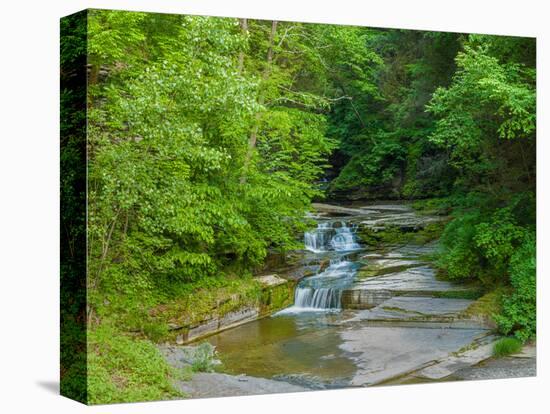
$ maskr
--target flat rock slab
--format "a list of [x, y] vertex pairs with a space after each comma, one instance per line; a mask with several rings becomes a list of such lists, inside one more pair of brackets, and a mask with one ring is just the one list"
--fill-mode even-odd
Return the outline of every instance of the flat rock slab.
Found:
[[420, 256], [434, 253], [437, 249], [438, 245], [437, 242], [433, 242], [423, 245], [418, 245], [410, 244], [396, 247], [387, 252], [384, 256], [387, 258], [417, 258]]
[[387, 274], [394, 273], [423, 265], [426, 263], [415, 260], [393, 259], [373, 259], [375, 260], [370, 260], [357, 271], [356, 279], [359, 280], [386, 275]]
[[312, 206], [317, 212], [316, 217], [335, 215], [340, 216], [347, 216], [350, 221], [375, 231], [383, 230], [388, 226], [400, 228], [404, 231], [415, 231], [423, 228], [430, 223], [438, 222], [446, 218], [439, 216], [418, 215], [411, 206], [406, 204], [378, 204], [359, 206], [342, 206], [319, 203], [313, 203]]
[[422, 264], [417, 260], [412, 259], [392, 258], [388, 258], [382, 257], [384, 258], [377, 258], [371, 259], [366, 267], [386, 268], [391, 267], [410, 267]]
[[432, 242], [424, 245], [419, 245], [411, 244], [396, 246], [387, 246], [385, 249], [370, 251], [360, 256], [360, 259], [367, 260], [397, 260], [401, 259], [404, 260], [417, 260], [422, 256], [435, 253], [437, 250], [438, 246], [437, 242]]
[[529, 343], [531, 344], [524, 345], [521, 352], [516, 354], [512, 355], [512, 357], [519, 358], [536, 358], [536, 354], [537, 350], [536, 345], [535, 343]]
[[485, 334], [485, 330], [479, 329], [411, 328], [383, 327], [367, 327], [359, 328], [355, 327], [341, 332], [343, 342], [340, 346], [341, 350], [347, 351], [357, 366], [357, 371], [351, 381], [351, 385], [358, 386], [374, 385], [398, 376], [407, 374], [428, 365], [469, 344], [478, 337]]
[[477, 365], [456, 371], [453, 375], [453, 379], [468, 380], [502, 379], [511, 378], [515, 378], [532, 377], [537, 375], [536, 362], [535, 358], [506, 357], [499, 359], [489, 359]]
[[404, 314], [402, 318], [386, 319], [372, 319], [364, 318], [364, 315], [360, 315], [343, 321], [338, 324], [340, 326], [347, 326], [360, 325], [366, 327], [383, 327], [406, 328], [435, 329], [444, 329], [446, 330], [455, 329], [481, 330], [486, 332], [490, 330], [484, 325], [474, 321], [458, 319], [449, 319], [449, 320], [434, 318], [435, 319], [424, 318], [426, 319], [412, 318], [407, 319], [407, 314]]
[[362, 321], [366, 320], [381, 321], [412, 321], [420, 319], [421, 315], [414, 313], [407, 312], [398, 310], [389, 310], [382, 308], [381, 305], [369, 310], [366, 310], [359, 315], [356, 320], [360, 320]]
[[428, 266], [420, 266], [403, 271], [382, 276], [367, 279], [359, 282], [353, 285], [350, 290], [361, 290], [366, 291], [381, 290], [399, 293], [430, 292], [442, 292], [462, 290], [468, 290], [463, 286], [444, 281], [437, 280], [435, 276], [435, 270]]
[[257, 395], [262, 394], [300, 392], [308, 391], [310, 389], [299, 386], [280, 381], [242, 375], [236, 376], [220, 373], [195, 373], [190, 381], [178, 381], [176, 384], [180, 390], [194, 398], [206, 398], [232, 396]]
[[356, 215], [368, 215], [376, 213], [377, 211], [368, 207], [361, 208], [349, 207], [340, 206], [320, 203], [312, 203], [312, 207], [319, 213], [330, 213]]
[[426, 216], [418, 215], [409, 204], [378, 204], [359, 206], [343, 206], [320, 203], [312, 203], [312, 206], [318, 214], [329, 214], [346, 215], [359, 220], [368, 227], [384, 227], [390, 225], [412, 227], [418, 226], [422, 227], [431, 222], [442, 220], [440, 216]]
[[414, 313], [424, 315], [430, 315], [453, 316], [464, 310], [474, 302], [472, 300], [423, 297], [402, 297], [393, 297], [372, 310], [373, 312], [378, 308], [384, 310], [393, 309], [407, 313]]
[[[186, 394], [194, 398], [205, 398], [244, 395], [253, 395], [273, 393], [302, 392], [310, 390], [304, 387], [287, 383], [288, 382], [267, 379], [244, 375], [232, 375], [221, 373], [194, 373], [189, 381], [177, 381], [175, 385]], [[160, 351], [170, 366], [180, 370], [190, 365], [188, 359], [189, 353], [196, 347], [192, 346], [159, 346]]]
[[[360, 324], [366, 326], [386, 326], [420, 328], [468, 329], [490, 329], [487, 325], [479, 321], [459, 318], [456, 314], [471, 301], [459, 299], [444, 299], [425, 297], [394, 297], [373, 308], [349, 313], [349, 316], [338, 323], [340, 325], [355, 325]], [[397, 306], [408, 309], [402, 309]]]
[[399, 212], [395, 213], [388, 213], [374, 214], [370, 217], [366, 218], [361, 221], [361, 224], [366, 227], [380, 230], [388, 226], [393, 226], [403, 228], [417, 229], [425, 227], [428, 224], [441, 221], [445, 218], [437, 216], [419, 216], [413, 212]]
[[412, 207], [410, 205], [406, 204], [373, 204], [371, 205], [366, 205], [361, 207], [361, 209], [367, 209], [381, 211], [407, 212], [413, 211]]
[[491, 357], [494, 344], [497, 340], [493, 338], [493, 340], [488, 343], [481, 345], [476, 348], [467, 350], [457, 355], [453, 355], [440, 361], [433, 365], [423, 369], [414, 375], [416, 377], [434, 380], [442, 379], [451, 375], [458, 370], [469, 367], [478, 363]]
[[394, 295], [392, 292], [385, 290], [372, 290], [350, 289], [342, 290], [341, 303], [343, 308], [346, 309], [358, 309], [356, 310], [370, 309], [384, 302], [389, 299]]

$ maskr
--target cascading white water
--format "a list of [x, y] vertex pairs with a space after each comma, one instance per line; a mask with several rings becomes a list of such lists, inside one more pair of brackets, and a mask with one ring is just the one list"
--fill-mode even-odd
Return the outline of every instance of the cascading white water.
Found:
[[316, 275], [303, 279], [300, 283], [295, 292], [295, 300], [293, 306], [282, 311], [281, 313], [298, 313], [311, 311], [332, 310], [336, 310], [341, 308], [341, 302], [342, 290], [351, 283], [355, 274], [355, 264], [340, 257], [331, 260], [329, 265], [326, 270]]
[[339, 222], [340, 227], [335, 227], [333, 222], [320, 222], [315, 230], [304, 233], [304, 245], [307, 250], [317, 253], [325, 252], [330, 250], [341, 251], [348, 251], [360, 249], [360, 245], [356, 242], [356, 238], [351, 228], [344, 222]]
[[343, 222], [341, 227], [335, 229], [335, 234], [331, 240], [331, 244], [334, 250], [339, 251], [347, 251], [359, 249], [360, 245], [356, 241], [355, 235], [353, 234], [351, 229], [344, 224]]
[[304, 288], [299, 287], [296, 291], [295, 296], [295, 302], [294, 306], [297, 308], [306, 309], [340, 309], [341, 289], [323, 288], [316, 289], [308, 287]]
[[343, 259], [343, 257], [337, 257], [329, 260], [329, 267], [334, 268], [336, 268], [348, 266], [350, 265], [350, 262], [346, 260]]
[[309, 232], [305, 232], [304, 237], [304, 242], [306, 249], [316, 253], [326, 251], [326, 247], [330, 242], [333, 232], [330, 222], [320, 222], [315, 230]]
[[352, 283], [356, 270], [356, 263], [346, 260], [345, 255], [350, 251], [356, 250], [361, 248], [356, 239], [353, 228], [343, 221], [324, 221], [319, 223], [317, 229], [304, 233], [304, 242], [306, 249], [315, 253], [318, 261], [324, 256], [317, 256], [323, 254], [332, 256], [328, 267], [323, 271], [315, 275], [302, 279], [295, 291], [294, 305], [278, 313], [279, 314], [326, 310], [336, 310], [341, 308], [341, 301], [342, 291]]

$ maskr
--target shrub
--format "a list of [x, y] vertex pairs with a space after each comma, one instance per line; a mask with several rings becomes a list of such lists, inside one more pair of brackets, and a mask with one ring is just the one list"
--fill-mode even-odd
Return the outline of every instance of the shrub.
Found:
[[516, 224], [516, 221], [510, 208], [498, 209], [487, 221], [476, 225], [474, 239], [475, 245], [482, 257], [488, 262], [488, 266], [494, 270], [494, 273], [501, 274], [506, 273], [508, 267], [512, 256], [524, 238], [526, 229]]
[[215, 347], [208, 342], [203, 342], [194, 349], [194, 352], [192, 364], [192, 368], [194, 372], [212, 372], [214, 368], [219, 362], [216, 358], [216, 354]]
[[493, 356], [498, 358], [517, 353], [521, 351], [522, 345], [521, 341], [514, 337], [507, 337], [501, 339], [494, 344], [493, 351]]
[[483, 214], [479, 211], [471, 211], [456, 218], [447, 226], [441, 239], [443, 250], [438, 259], [438, 264], [449, 279], [457, 280], [478, 279], [486, 286], [493, 288], [500, 286], [510, 286], [510, 293], [503, 295], [501, 306], [502, 311], [493, 317], [503, 335], [513, 335], [523, 343], [536, 335], [536, 236], [527, 223], [522, 223], [524, 216], [529, 214], [531, 208], [520, 208], [519, 202], [523, 199], [518, 198], [519, 201], [513, 201], [508, 207], [495, 210], [490, 214]]
[[341, 171], [336, 179], [332, 181], [329, 188], [329, 192], [347, 191], [357, 189], [362, 187], [366, 188], [389, 185], [394, 177], [400, 170], [406, 154], [404, 149], [395, 138], [382, 140], [373, 148], [353, 155], [350, 160]]
[[468, 213], [456, 218], [447, 225], [441, 237], [441, 243], [443, 250], [437, 262], [438, 266], [442, 269], [448, 278], [454, 280], [462, 280], [473, 279], [483, 271], [481, 260], [474, 243], [475, 233], [475, 227], [480, 221], [480, 213]]
[[466, 213], [456, 218], [446, 227], [441, 239], [444, 250], [440, 257], [438, 264], [445, 272], [449, 279], [461, 280], [477, 278], [486, 285], [493, 285], [506, 283], [511, 258], [524, 239], [528, 231], [525, 227], [519, 226], [511, 208], [500, 208], [490, 214], [474, 211]]
[[158, 322], [148, 322], [143, 325], [143, 333], [152, 341], [157, 343], [159, 342], [168, 335], [168, 327], [166, 324]]
[[433, 215], [446, 215], [450, 213], [451, 209], [451, 203], [448, 197], [442, 197], [440, 198], [431, 198], [427, 199], [417, 200], [412, 203], [412, 207], [420, 214]]
[[173, 371], [167, 364], [155, 346], [151, 342], [130, 337], [119, 332], [111, 326], [103, 325], [88, 332], [88, 403], [95, 404], [160, 400], [182, 396], [173, 386], [172, 381], [175, 377]]
[[512, 293], [504, 297], [502, 303], [503, 309], [502, 313], [495, 318], [500, 331], [504, 334], [512, 334], [518, 339], [524, 342], [535, 336], [536, 332], [536, 239], [534, 234], [529, 234], [525, 239], [521, 246], [512, 256], [509, 268], [510, 278], [510, 282], [513, 289]]

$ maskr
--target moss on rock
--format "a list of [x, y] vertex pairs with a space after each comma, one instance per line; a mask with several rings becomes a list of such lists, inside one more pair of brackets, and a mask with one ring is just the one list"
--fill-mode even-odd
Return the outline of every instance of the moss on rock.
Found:
[[409, 243], [422, 245], [438, 239], [441, 235], [445, 226], [445, 221], [441, 220], [428, 223], [421, 227], [415, 228], [405, 228], [393, 225], [389, 225], [382, 228], [375, 228], [364, 226], [360, 226], [357, 233], [362, 243], [371, 246], [379, 246], [382, 244], [404, 244]]
[[265, 316], [292, 304], [294, 295], [295, 282], [286, 280], [277, 284], [263, 284], [256, 278], [245, 278], [218, 289], [203, 289], [157, 306], [150, 310], [145, 320], [137, 330], [155, 342], [167, 342], [183, 343], [201, 338], [232, 326]]
[[498, 288], [490, 292], [479, 296], [476, 301], [460, 314], [461, 317], [465, 318], [482, 320], [492, 325], [496, 325], [492, 317], [501, 313], [502, 308], [501, 306], [502, 298], [505, 293], [505, 289]]

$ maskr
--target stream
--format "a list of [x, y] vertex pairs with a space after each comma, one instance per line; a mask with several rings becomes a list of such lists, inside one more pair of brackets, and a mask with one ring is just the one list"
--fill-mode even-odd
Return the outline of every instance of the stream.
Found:
[[280, 312], [278, 314], [336, 310], [341, 309], [341, 298], [343, 289], [349, 286], [353, 281], [358, 265], [354, 260], [350, 258], [349, 253], [362, 249], [353, 231], [345, 221], [325, 221], [318, 223], [317, 229], [305, 233], [304, 238], [305, 249], [315, 254], [318, 262], [329, 262], [328, 268], [316, 275], [302, 279], [296, 289], [294, 305]]
[[361, 248], [354, 233], [354, 229], [342, 220], [325, 220], [318, 223], [318, 228], [304, 234], [304, 242], [307, 252], [304, 263], [328, 263], [327, 268], [312, 276], [303, 278], [296, 287], [294, 305], [271, 316], [216, 335], [210, 338], [210, 342], [215, 345], [222, 358], [225, 372], [236, 374], [244, 372], [248, 375], [279, 379], [311, 388], [322, 388], [344, 386], [349, 383], [355, 370], [355, 365], [339, 347], [341, 341], [336, 323], [341, 320], [343, 315], [341, 300], [343, 290], [352, 284], [359, 265], [354, 259]]
[[[460, 320], [457, 315], [471, 304], [470, 300], [440, 298], [440, 292], [460, 291], [463, 287], [436, 279], [434, 270], [424, 257], [435, 249], [435, 245], [388, 245], [365, 248], [355, 233], [359, 225], [381, 228], [386, 225], [402, 227], [421, 225], [437, 218], [418, 217], [408, 205], [376, 204], [350, 208], [346, 207], [319, 205], [316, 228], [304, 234], [305, 251], [301, 262], [304, 270], [317, 264], [316, 273], [301, 279], [296, 288], [293, 305], [271, 316], [213, 335], [207, 339], [218, 351], [224, 373], [277, 380], [309, 389], [320, 389], [375, 385], [431, 364], [473, 343], [483, 346], [492, 340], [488, 328], [477, 322]], [[365, 269], [369, 270], [369, 277], [364, 277]]]

